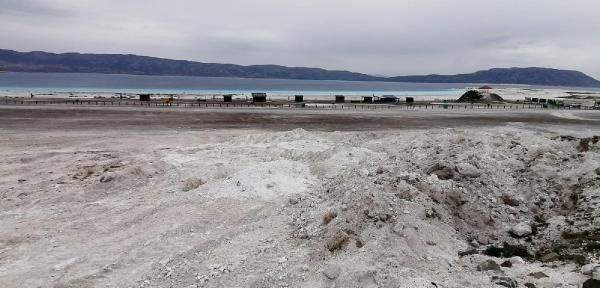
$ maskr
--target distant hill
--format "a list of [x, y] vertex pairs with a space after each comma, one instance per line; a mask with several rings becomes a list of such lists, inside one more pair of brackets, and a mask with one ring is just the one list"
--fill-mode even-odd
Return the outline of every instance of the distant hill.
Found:
[[297, 67], [288, 67], [276, 65], [254, 65], [246, 66], [230, 64], [208, 63], [166, 59], [145, 56], [114, 54], [91, 54], [69, 53], [58, 54], [43, 52], [19, 52], [11, 50], [0, 49], [0, 70], [16, 72], [48, 72], [71, 73], [98, 73], [148, 75], [169, 75], [223, 77], [260, 78], [314, 80], [376, 81], [436, 83], [472, 83], [517, 84], [567, 86], [600, 87], [600, 81], [577, 71], [573, 71], [544, 68], [496, 68], [469, 74], [381, 77], [347, 71], [334, 71], [317, 68]]
[[180, 60], [174, 60], [143, 56], [114, 54], [88, 54], [70, 53], [58, 54], [43, 52], [22, 52], [0, 49], [0, 70], [16, 72], [43, 72], [88, 73], [130, 74], [141, 75], [174, 75], [224, 77], [259, 78], [318, 80], [338, 80], [363, 81], [380, 80], [380, 78], [364, 74], [345, 71], [334, 71], [316, 68], [294, 67], [287, 67], [275, 65], [257, 65], [245, 66], [229, 64], [205, 63]]
[[550, 85], [555, 86], [599, 87], [600, 87], [600, 81], [597, 80], [579, 71], [562, 70], [546, 68], [531, 67], [529, 68], [496, 68], [468, 74], [446, 75], [403, 76], [388, 78], [388, 81], [405, 82], [436, 83], [481, 83], [504, 84]]

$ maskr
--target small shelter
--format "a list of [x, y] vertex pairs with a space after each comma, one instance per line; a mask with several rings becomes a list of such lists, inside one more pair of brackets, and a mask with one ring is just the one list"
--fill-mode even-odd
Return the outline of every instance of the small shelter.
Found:
[[232, 102], [233, 96], [233, 94], [226, 94], [224, 95], [223, 96], [223, 101], [226, 102]]
[[373, 97], [371, 96], [364, 96], [363, 98], [363, 102], [366, 103], [372, 103], [373, 101]]
[[303, 102], [303, 95], [295, 95], [295, 102]]
[[139, 101], [150, 101], [150, 96], [152, 95], [148, 94], [139, 94]]
[[470, 90], [466, 92], [455, 102], [462, 103], [477, 103], [496, 102], [500, 102], [504, 101], [502, 97], [500, 95], [493, 93], [484, 92], [476, 90]]
[[344, 103], [345, 101], [345, 96], [343, 95], [335, 95], [335, 103]]
[[394, 95], [384, 95], [380, 98], [380, 102], [385, 103], [394, 103], [398, 101], [398, 97]]
[[252, 98], [253, 102], [266, 102], [267, 98], [267, 93], [251, 93]]
[[414, 97], [405, 97], [405, 102], [408, 103], [414, 103]]

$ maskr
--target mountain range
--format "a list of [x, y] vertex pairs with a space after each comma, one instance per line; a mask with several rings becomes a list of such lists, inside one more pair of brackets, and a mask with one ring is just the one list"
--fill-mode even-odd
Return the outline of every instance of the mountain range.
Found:
[[503, 84], [516, 84], [537, 85], [560, 86], [587, 87], [600, 87], [600, 81], [597, 80], [583, 73], [578, 71], [533, 67], [526, 68], [496, 68], [467, 74], [445, 75], [404, 76], [392, 77], [388, 78], [389, 81], [404, 82], [439, 83], [480, 83]]
[[231, 64], [207, 63], [182, 60], [175, 60], [144, 56], [116, 54], [92, 54], [66, 53], [58, 54], [38, 51], [28, 52], [20, 52], [12, 50], [0, 49], [0, 71], [23, 72], [94, 73], [126, 74], [143, 75], [171, 75], [217, 77], [261, 78], [311, 80], [378, 81], [433, 83], [470, 83], [515, 84], [593, 87], [600, 87], [599, 81], [579, 71], [563, 70], [533, 67], [525, 68], [498, 68], [466, 74], [448, 75], [432, 75], [385, 77], [375, 76], [355, 72], [303, 67], [288, 67], [277, 65], [252, 65], [246, 66]]

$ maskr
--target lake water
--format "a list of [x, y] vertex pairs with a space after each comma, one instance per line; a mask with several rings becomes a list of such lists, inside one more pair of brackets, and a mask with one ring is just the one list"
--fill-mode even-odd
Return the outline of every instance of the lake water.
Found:
[[411, 95], [449, 95], [460, 95], [468, 84], [430, 84], [408, 83], [313, 80], [260, 79], [205, 77], [181, 76], [152, 76], [101, 74], [47, 73], [10, 73], [0, 73], [0, 90], [7, 91], [50, 92], [116, 92], [213, 94], [264, 92], [276, 94], [291, 94], [328, 95], [338, 93], [359, 95], [382, 94]]
[[[0, 74], [0, 91], [29, 92], [102, 92], [149, 93], [206, 94], [241, 94], [253, 92], [265, 92], [273, 94], [286, 95], [300, 94], [309, 95], [323, 95], [327, 96], [336, 94], [353, 95], [373, 95], [392, 94], [400, 96], [459, 96], [469, 87], [477, 87], [479, 84], [445, 84], [347, 81], [313, 80], [257, 79], [183, 76], [149, 76], [105, 74], [51, 73], [21, 73], [9, 72]], [[493, 85], [507, 87], [520, 87], [516, 85]]]

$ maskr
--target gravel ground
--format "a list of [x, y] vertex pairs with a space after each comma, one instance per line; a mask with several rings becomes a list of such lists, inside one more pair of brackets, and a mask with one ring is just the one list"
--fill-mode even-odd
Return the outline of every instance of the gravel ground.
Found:
[[600, 244], [600, 153], [598, 113], [487, 112], [479, 113], [444, 113], [440, 112], [372, 113], [228, 110], [199, 112], [125, 109], [83, 109], [0, 107], [0, 176], [0, 281], [2, 287], [580, 287], [594, 275]]

